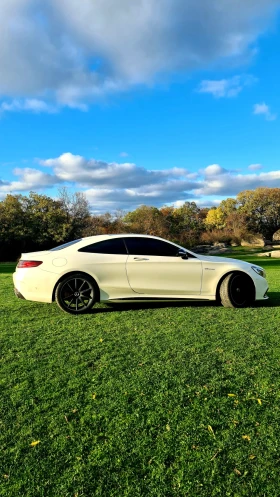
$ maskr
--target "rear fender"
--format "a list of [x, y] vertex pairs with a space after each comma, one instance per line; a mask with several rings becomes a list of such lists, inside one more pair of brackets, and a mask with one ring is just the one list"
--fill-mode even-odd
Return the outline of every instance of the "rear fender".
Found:
[[62, 276], [59, 279], [56, 283], [53, 290], [52, 296], [52, 300], [54, 303], [55, 299], [55, 295], [56, 289], [59, 283], [66, 278], [72, 275], [78, 274], [76, 273], [79, 272], [79, 274], [84, 274], [85, 276], [86, 277], [91, 279], [95, 287], [96, 291], [96, 301], [99, 302], [100, 302], [100, 290], [98, 285], [95, 279], [90, 275], [89, 274], [82, 271], [72, 271], [67, 273], [66, 273]]

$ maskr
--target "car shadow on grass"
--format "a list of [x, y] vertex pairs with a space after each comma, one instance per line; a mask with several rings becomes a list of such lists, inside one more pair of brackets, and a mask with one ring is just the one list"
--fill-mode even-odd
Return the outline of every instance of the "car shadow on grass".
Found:
[[268, 292], [268, 295], [269, 299], [265, 301], [260, 301], [255, 304], [256, 307], [280, 307], [280, 292]]
[[152, 302], [146, 303], [142, 302], [136, 303], [126, 303], [120, 304], [118, 303], [110, 304], [101, 303], [96, 305], [88, 312], [93, 314], [100, 313], [117, 312], [115, 311], [122, 312], [136, 310], [134, 311], [153, 309], [173, 308], [202, 307], [216, 307], [220, 304], [214, 301], [193, 302], [178, 302], [174, 303], [168, 302]]
[[[106, 304], [104, 303], [96, 304], [93, 309], [88, 312], [94, 314], [100, 313], [121, 312], [136, 310], [135, 311], [152, 309], [175, 308], [214, 307], [223, 307], [220, 303], [216, 301], [191, 301], [187, 302], [186, 301], [182, 302], [152, 302], [127, 303], [114, 303]], [[280, 307], [280, 292], [270, 292], [268, 300], [256, 302], [253, 307], [255, 308], [276, 307]]]

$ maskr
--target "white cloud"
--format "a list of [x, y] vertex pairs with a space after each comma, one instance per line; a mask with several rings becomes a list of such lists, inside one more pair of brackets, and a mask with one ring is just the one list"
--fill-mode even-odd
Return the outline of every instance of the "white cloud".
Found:
[[144, 187], [132, 189], [119, 189], [115, 190], [105, 189], [93, 189], [85, 190], [85, 193], [91, 204], [96, 208], [103, 210], [115, 210], [120, 208], [127, 210], [133, 209], [142, 204], [157, 206], [173, 203], [179, 199], [183, 202], [189, 199], [190, 195], [188, 192], [189, 185], [187, 183], [169, 182], [165, 184], [150, 185], [150, 187]]
[[213, 176], [221, 175], [227, 173], [227, 170], [223, 168], [219, 165], [218, 164], [214, 164], [206, 167], [203, 171], [206, 177]]
[[258, 187], [280, 187], [280, 170], [263, 173], [257, 174], [237, 174], [228, 170], [226, 173], [218, 174], [212, 178], [213, 179], [205, 177], [203, 186], [196, 189], [193, 191], [199, 196], [219, 195], [222, 196], [234, 196], [241, 191], [248, 189], [254, 189]]
[[20, 177], [20, 181], [10, 181], [12, 182], [4, 181], [6, 182], [0, 181], [0, 192], [4, 193], [19, 192], [27, 192], [33, 190], [43, 190], [46, 188], [51, 188], [61, 183], [61, 180], [52, 174], [47, 174], [42, 172], [42, 171], [30, 168], [16, 168], [13, 172], [15, 176]]
[[253, 112], [256, 115], [262, 115], [264, 116], [266, 120], [271, 121], [275, 120], [277, 118], [277, 114], [272, 114], [269, 106], [263, 102], [264, 103], [256, 104], [254, 105]]
[[8, 102], [5, 101], [0, 104], [0, 114], [6, 112], [14, 112], [29, 111], [35, 113], [53, 113], [57, 111], [57, 110], [54, 106], [49, 104], [42, 100], [36, 99], [26, 99], [20, 100], [14, 99]]
[[258, 80], [252, 76], [248, 75], [239, 75], [228, 79], [216, 80], [203, 80], [198, 88], [198, 93], [208, 93], [217, 98], [230, 98], [235, 97], [247, 86], [251, 85]]
[[[119, 0], [51, 0], [44, 2], [37, 0], [2, 0], [0, 12], [0, 97], [3, 101], [29, 99], [76, 107], [85, 111], [89, 102], [104, 95], [125, 90], [133, 85], [150, 84], [161, 79], [162, 75], [171, 74], [175, 71], [190, 71], [220, 61], [236, 62], [254, 52], [258, 36], [266, 30], [279, 5], [279, 0], [248, 0], [244, 2], [213, 0]], [[215, 89], [227, 94], [240, 92], [237, 80], [229, 89]], [[241, 79], [240, 86], [245, 85]]]
[[248, 169], [254, 171], [262, 169], [262, 165], [260, 164], [252, 164], [248, 166]]
[[55, 175], [63, 181], [75, 183], [80, 186], [85, 187], [91, 186], [96, 187], [105, 188], [109, 185], [115, 188], [136, 188], [140, 186], [147, 185], [147, 186], [157, 184], [163, 181], [184, 181], [191, 186], [195, 184], [194, 179], [194, 174], [183, 168], [174, 168], [166, 170], [150, 171], [144, 168], [131, 163], [108, 163], [92, 159], [86, 159], [81, 156], [66, 153], [57, 158], [39, 161], [41, 165], [53, 168]]
[[[70, 186], [75, 190], [84, 192], [91, 203], [94, 211], [111, 211], [117, 209], [131, 210], [142, 204], [158, 206], [169, 204], [181, 205], [185, 200], [194, 201], [200, 206], [211, 205], [217, 205], [217, 199], [235, 195], [246, 189], [254, 189], [258, 187], [280, 187], [280, 169], [266, 172], [257, 172], [259, 164], [252, 164], [248, 166], [253, 172], [246, 174], [224, 168], [217, 164], [210, 165], [196, 173], [192, 173], [186, 168], [171, 168], [167, 170], [149, 170], [131, 163], [109, 163], [74, 155], [70, 153], [65, 153], [58, 157], [39, 161], [42, 170], [33, 168], [19, 167], [13, 170], [15, 180], [9, 181], [0, 178], [0, 196], [12, 192], [27, 192], [31, 190], [49, 191], [61, 185]], [[45, 172], [47, 167], [50, 172]]]

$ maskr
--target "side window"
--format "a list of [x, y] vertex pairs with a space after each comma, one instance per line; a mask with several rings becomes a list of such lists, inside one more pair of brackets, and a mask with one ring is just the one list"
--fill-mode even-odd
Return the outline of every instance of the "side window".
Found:
[[124, 239], [128, 250], [129, 254], [134, 255], [160, 256], [174, 257], [177, 256], [179, 248], [167, 242], [155, 239], [150, 238], [134, 237], [128, 237]]
[[55, 247], [49, 250], [52, 251], [56, 251], [61, 250], [70, 246], [76, 243], [81, 241], [83, 239], [79, 239], [69, 242], [66, 243]]
[[124, 242], [122, 238], [115, 238], [117, 239], [106, 240], [89, 245], [85, 247], [79, 248], [79, 252], [97, 253], [108, 254], [114, 254], [127, 255], [127, 251]]

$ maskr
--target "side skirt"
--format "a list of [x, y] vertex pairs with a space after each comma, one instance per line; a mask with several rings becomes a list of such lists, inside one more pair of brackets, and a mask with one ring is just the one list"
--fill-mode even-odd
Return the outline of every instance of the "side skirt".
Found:
[[130, 297], [132, 298], [127, 298], [109, 299], [103, 302], [114, 302], [118, 303], [133, 302], [140, 302], [138, 301], [145, 302], [153, 302], [151, 301], [160, 302], [173, 302], [194, 301], [209, 301], [213, 299], [205, 298], [194, 298], [196, 297], [190, 298], [171, 298], [151, 297], [140, 297], [134, 298], [136, 297]]

